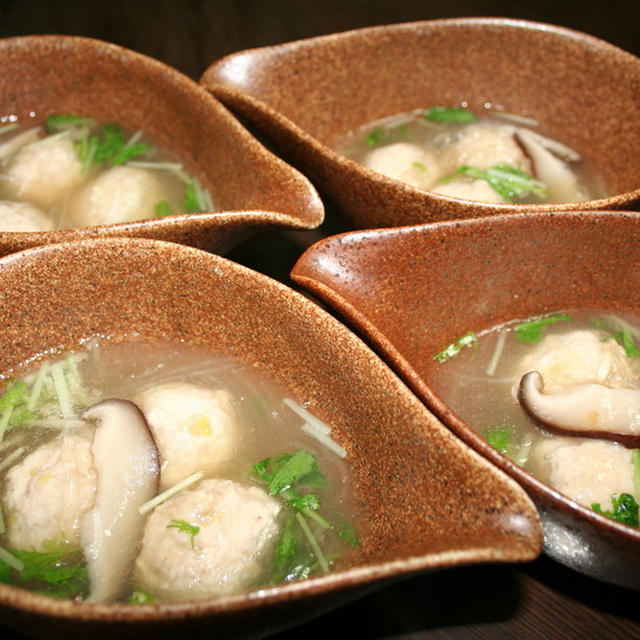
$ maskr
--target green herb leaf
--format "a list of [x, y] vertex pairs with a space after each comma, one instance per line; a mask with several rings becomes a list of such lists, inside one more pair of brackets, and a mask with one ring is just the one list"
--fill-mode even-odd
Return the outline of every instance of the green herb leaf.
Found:
[[28, 389], [28, 385], [24, 382], [12, 379], [8, 381], [4, 394], [0, 398], [0, 409], [4, 410], [9, 407], [14, 407], [18, 404], [25, 403]]
[[446, 123], [468, 123], [476, 121], [476, 116], [471, 112], [465, 109], [452, 107], [448, 107], [434, 106], [424, 111], [423, 114], [426, 119], [437, 122]]
[[529, 343], [537, 343], [541, 338], [541, 332], [543, 328], [549, 325], [560, 322], [570, 322], [572, 317], [568, 314], [554, 314], [515, 325], [515, 332], [516, 338], [522, 342]]
[[184, 206], [187, 213], [196, 213], [200, 211], [199, 203], [196, 186], [194, 181], [190, 181], [187, 185], [185, 189], [185, 194], [183, 202]]
[[73, 128], [83, 128], [90, 129], [95, 126], [95, 122], [92, 118], [80, 116], [72, 114], [52, 114], [46, 118], [46, 128], [48, 132], [53, 133]]
[[156, 217], [166, 217], [172, 215], [172, 213], [170, 209], [169, 204], [167, 200], [159, 200], [154, 206], [154, 213]]
[[418, 169], [421, 171], [426, 172], [426, 167], [423, 163], [416, 161], [412, 162], [412, 164], [413, 167]]
[[623, 493], [618, 496], [614, 494], [611, 496], [611, 500], [613, 511], [603, 511], [599, 503], [595, 503], [591, 505], [593, 510], [598, 513], [622, 523], [637, 528], [639, 524], [639, 508], [637, 502], [631, 494]]
[[510, 425], [500, 425], [502, 426], [487, 427], [484, 432], [484, 437], [488, 443], [504, 455], [506, 455], [511, 445], [515, 431], [514, 427]]
[[200, 527], [189, 523], [184, 520], [177, 520], [173, 519], [167, 527], [168, 528], [174, 528], [181, 532], [187, 533], [190, 537], [190, 541], [192, 549], [194, 546], [194, 537], [200, 532]]
[[307, 510], [314, 511], [320, 508], [320, 502], [318, 496], [313, 493], [309, 493], [302, 495], [295, 491], [289, 489], [281, 493], [287, 504], [301, 511]]
[[124, 134], [120, 126], [113, 123], [106, 123], [102, 130], [102, 138], [99, 142], [94, 158], [95, 163], [100, 164], [104, 163], [109, 160], [121, 151], [125, 144]]
[[146, 154], [154, 148], [150, 144], [142, 142], [129, 145], [126, 145], [111, 157], [110, 164], [113, 166], [121, 165], [135, 157]]
[[382, 127], [377, 127], [371, 131], [366, 135], [365, 140], [365, 144], [370, 147], [376, 147], [380, 142], [382, 131]]
[[339, 530], [337, 534], [339, 538], [348, 543], [351, 547], [357, 548], [360, 546], [360, 542], [356, 532], [352, 525], [349, 523], [345, 523]]
[[132, 604], [150, 604], [156, 602], [156, 599], [149, 593], [143, 590], [135, 587], [132, 593], [126, 601], [126, 602]]
[[292, 487], [295, 483], [313, 470], [317, 468], [317, 464], [315, 456], [304, 449], [300, 449], [291, 456], [275, 473], [269, 483], [268, 488], [268, 492], [272, 495], [277, 495], [286, 489]]
[[627, 357], [631, 358], [636, 357], [640, 357], [640, 349], [636, 348], [635, 342], [633, 336], [629, 330], [623, 329], [614, 335], [614, 338], [618, 344], [620, 344], [624, 349]]
[[35, 413], [27, 409], [26, 404], [29, 392], [29, 386], [24, 382], [12, 379], [8, 381], [5, 389], [5, 393], [0, 397], [0, 413], [5, 411], [11, 408], [12, 410], [7, 427], [12, 428], [20, 426], [28, 420], [35, 418]]
[[477, 347], [477, 335], [472, 332], [468, 332], [455, 341], [448, 345], [444, 349], [433, 356], [433, 360], [436, 360], [442, 363], [455, 356], [465, 347]]
[[471, 166], [461, 166], [452, 174], [442, 179], [441, 183], [448, 183], [457, 176], [464, 175], [477, 179], [485, 180], [506, 201], [510, 202], [517, 198], [523, 198], [529, 195], [534, 195], [543, 199], [547, 194], [546, 185], [520, 170], [505, 163], [499, 163], [488, 169], [484, 170]]
[[81, 552], [64, 544], [58, 544], [46, 541], [45, 545], [49, 550], [44, 552], [21, 550], [12, 550], [13, 555], [24, 564], [24, 568], [17, 576], [17, 580], [21, 582], [33, 582], [42, 585], [42, 591], [54, 597], [71, 598], [87, 593], [89, 582], [88, 573], [83, 561]]
[[0, 559], [0, 583], [5, 584], [12, 584], [11, 575], [11, 568], [5, 561]]

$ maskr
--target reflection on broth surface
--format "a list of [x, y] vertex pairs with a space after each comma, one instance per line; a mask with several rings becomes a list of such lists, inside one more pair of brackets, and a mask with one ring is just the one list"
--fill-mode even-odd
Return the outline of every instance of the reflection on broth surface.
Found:
[[0, 553], [0, 576], [4, 582], [58, 596], [97, 601], [124, 599], [131, 602], [174, 601], [216, 597], [326, 573], [347, 559], [359, 543], [350, 521], [355, 518], [345, 451], [331, 437], [329, 428], [252, 367], [197, 346], [140, 343], [96, 344], [42, 365], [22, 379], [9, 381], [0, 400], [1, 416], [0, 470], [4, 524]]
[[589, 200], [606, 196], [601, 181], [576, 151], [557, 141], [541, 135], [535, 129], [537, 123], [533, 120], [499, 112], [489, 112], [479, 117], [469, 110], [460, 108], [431, 107], [393, 116], [364, 126], [346, 135], [335, 145], [338, 151], [369, 168], [397, 180], [444, 195], [471, 200], [501, 203], [560, 203]]
[[186, 172], [178, 159], [149, 142], [142, 131], [124, 131], [119, 125], [111, 123], [100, 125], [90, 118], [76, 115], [50, 115], [43, 124], [27, 127], [12, 123], [0, 128], [0, 231], [43, 231], [136, 221], [149, 218], [213, 210], [210, 197], [197, 180]]
[[640, 351], [640, 319], [635, 316], [620, 317], [584, 310], [578, 310], [508, 323], [475, 334], [469, 332], [434, 356], [441, 363], [434, 369], [433, 388], [462, 419], [506, 456], [572, 499], [627, 524], [638, 526], [638, 504], [640, 497]]

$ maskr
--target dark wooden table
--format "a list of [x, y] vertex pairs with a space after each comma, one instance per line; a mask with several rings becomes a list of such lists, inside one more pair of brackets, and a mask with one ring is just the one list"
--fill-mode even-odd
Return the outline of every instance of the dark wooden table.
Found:
[[[593, 34], [640, 56], [639, 0], [573, 2], [569, 0], [449, 0], [440, 3], [421, 0], [167, 0], [144, 1], [118, 0], [91, 2], [84, 0], [0, 0], [0, 37], [41, 33], [77, 34], [107, 40], [160, 59], [196, 79], [213, 60], [233, 51], [370, 25], [457, 16], [506, 16], [551, 22]], [[629, 640], [640, 637], [640, 594], [588, 579], [542, 557], [531, 564], [515, 566], [475, 566], [422, 575], [382, 588], [351, 604], [274, 637], [278, 640], [325, 637], [368, 639], [428, 639], [433, 640], [589, 638]], [[273, 232], [247, 242], [228, 254], [233, 259], [287, 282], [287, 275], [302, 248], [318, 237], [347, 229], [337, 214], [329, 209], [326, 221], [317, 233]], [[2, 638], [20, 637], [1, 627]]]

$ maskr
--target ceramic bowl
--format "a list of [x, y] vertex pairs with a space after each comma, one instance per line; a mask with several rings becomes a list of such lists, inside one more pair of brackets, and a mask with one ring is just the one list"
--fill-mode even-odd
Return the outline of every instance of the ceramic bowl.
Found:
[[279, 227], [306, 229], [318, 226], [323, 221], [324, 211], [316, 191], [304, 177], [268, 151], [240, 125], [221, 104], [189, 78], [156, 60], [115, 45], [92, 39], [68, 36], [29, 36], [0, 40], [0, 61], [4, 70], [0, 82], [0, 114], [4, 123], [16, 116], [22, 124], [40, 120], [52, 113], [72, 113], [91, 116], [100, 122], [114, 122], [134, 130], [141, 129], [160, 145], [175, 153], [209, 190], [217, 211], [73, 230], [21, 233], [0, 233], [0, 255], [32, 246], [92, 236], [134, 236], [173, 241], [221, 252], [258, 231]]
[[535, 558], [541, 547], [541, 529], [535, 508], [519, 486], [452, 435], [357, 337], [308, 299], [276, 281], [220, 257], [181, 245], [141, 239], [107, 238], [33, 248], [0, 259], [0, 312], [5, 321], [0, 336], [0, 371], [6, 373], [37, 354], [73, 347], [96, 334], [120, 341], [134, 335], [147, 339], [193, 342], [253, 364], [334, 427], [333, 436], [346, 450], [353, 472], [353, 484], [363, 524], [360, 553], [346, 568], [322, 577], [242, 595], [194, 603], [145, 605], [79, 603], [54, 599], [0, 584], [0, 609], [4, 623], [39, 637], [138, 637], [150, 634], [172, 637], [215, 632], [217, 637], [266, 635], [309, 615], [339, 605], [374, 585], [409, 573], [469, 563], [523, 561]]
[[613, 312], [637, 312], [640, 276], [634, 266], [640, 259], [640, 214], [608, 211], [555, 214], [541, 212], [523, 216], [513, 215], [390, 229], [347, 233], [318, 242], [303, 254], [292, 270], [292, 279], [335, 310], [376, 349], [435, 414], [468, 444], [517, 480], [533, 498], [542, 517], [546, 553], [574, 569], [603, 580], [638, 589], [640, 585], [640, 531], [614, 522], [560, 495], [494, 449], [454, 412], [431, 386], [437, 363], [433, 358], [443, 347], [471, 330], [477, 332], [503, 322], [566, 309], [592, 309]]
[[640, 132], [640, 104], [637, 98], [640, 79], [640, 60], [603, 41], [578, 32], [546, 24], [500, 18], [461, 18], [410, 23], [368, 28], [231, 54], [210, 65], [200, 82], [281, 149], [282, 154], [305, 173], [356, 229], [393, 226], [531, 210], [531, 205], [490, 204], [442, 196], [391, 179], [363, 167], [332, 150], [344, 133], [388, 116], [435, 105], [454, 106], [465, 104], [479, 113], [487, 109], [532, 117], [539, 122], [539, 130], [573, 147], [602, 172], [610, 197], [578, 203], [537, 206], [541, 210], [633, 209], [640, 200], [640, 160], [634, 146]]

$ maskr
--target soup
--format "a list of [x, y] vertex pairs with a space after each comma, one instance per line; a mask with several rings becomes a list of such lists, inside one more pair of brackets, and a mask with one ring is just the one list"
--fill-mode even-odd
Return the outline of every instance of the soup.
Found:
[[0, 127], [0, 231], [31, 232], [129, 222], [150, 218], [213, 210], [213, 204], [209, 195], [196, 178], [186, 172], [181, 162], [149, 141], [141, 131], [127, 132], [114, 122], [100, 125], [90, 118], [73, 115], [50, 115], [42, 125], [24, 128], [15, 123]]
[[441, 364], [434, 369], [433, 388], [462, 419], [505, 455], [571, 499], [628, 524], [638, 526], [638, 503], [640, 499], [640, 352], [640, 318], [633, 316], [622, 317], [580, 310], [507, 323], [476, 334], [468, 333], [434, 356]]
[[371, 169], [394, 179], [437, 193], [457, 198], [499, 203], [560, 203], [589, 200], [607, 195], [602, 182], [577, 151], [536, 131], [536, 122], [530, 119], [496, 112], [479, 116], [467, 109], [432, 107], [390, 117], [364, 126], [346, 135], [335, 147], [339, 152]]
[[192, 345], [129, 343], [92, 346], [43, 365], [20, 380], [11, 380], [0, 401], [2, 507], [4, 524], [1, 540], [0, 570], [3, 581], [53, 595], [91, 601], [127, 600], [131, 602], [178, 601], [218, 597], [322, 574], [347, 561], [359, 542], [351, 523], [355, 517], [345, 450], [331, 438], [329, 428], [252, 367]]

